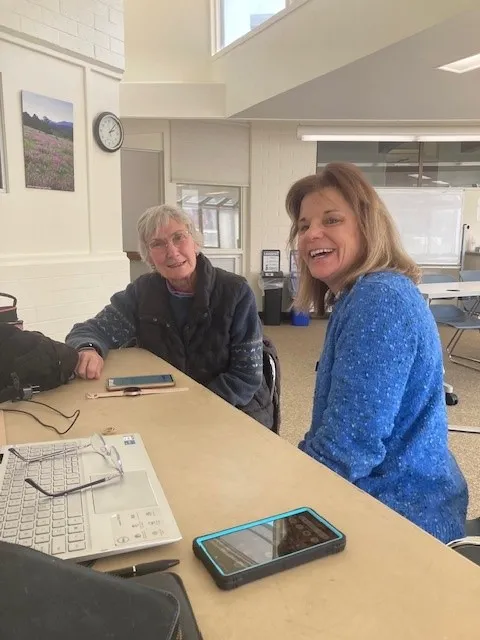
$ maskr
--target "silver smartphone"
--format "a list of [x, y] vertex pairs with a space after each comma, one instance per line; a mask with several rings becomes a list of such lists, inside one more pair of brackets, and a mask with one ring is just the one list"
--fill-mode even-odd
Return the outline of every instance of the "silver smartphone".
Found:
[[170, 374], [156, 374], [154, 375], [148, 375], [108, 378], [107, 381], [106, 387], [108, 391], [113, 391], [131, 388], [145, 389], [149, 388], [172, 387], [176, 385], [173, 376]]

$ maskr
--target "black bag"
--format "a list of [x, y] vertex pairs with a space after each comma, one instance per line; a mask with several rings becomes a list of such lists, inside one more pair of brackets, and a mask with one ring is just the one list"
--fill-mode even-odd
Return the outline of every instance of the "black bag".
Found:
[[68, 382], [74, 372], [78, 359], [78, 352], [70, 346], [53, 340], [38, 332], [24, 331], [8, 323], [0, 323], [0, 402], [28, 398], [28, 390], [41, 391], [55, 388]]
[[176, 640], [182, 637], [180, 622], [180, 604], [176, 597], [168, 591], [153, 589], [136, 583], [129, 579], [117, 578], [17, 545], [0, 541], [0, 566], [1, 640], [104, 640], [109, 637], [118, 640]]
[[150, 574], [128, 579], [150, 588], [168, 592], [175, 596], [180, 605], [180, 620], [181, 640], [202, 640], [202, 636], [195, 617], [186, 589], [180, 576], [172, 572], [155, 572]]

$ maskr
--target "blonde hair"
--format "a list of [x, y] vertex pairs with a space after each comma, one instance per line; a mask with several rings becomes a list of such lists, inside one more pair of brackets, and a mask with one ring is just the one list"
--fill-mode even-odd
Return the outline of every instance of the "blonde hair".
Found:
[[[295, 248], [298, 231], [298, 222], [302, 201], [307, 195], [329, 189], [334, 189], [344, 198], [357, 217], [360, 233], [364, 242], [362, 255], [341, 283], [341, 289], [350, 288], [360, 275], [382, 271], [390, 271], [400, 273], [411, 279], [416, 284], [420, 279], [420, 269], [403, 248], [396, 226], [384, 203], [356, 166], [348, 163], [329, 163], [321, 173], [303, 178], [293, 184], [286, 197], [286, 209], [292, 221], [289, 238], [290, 247]], [[300, 273], [298, 291], [294, 301], [295, 308], [306, 312], [313, 306], [316, 312], [321, 314], [325, 313], [325, 296], [329, 289], [325, 283], [313, 277], [304, 261], [299, 259]]]
[[147, 209], [140, 217], [137, 224], [138, 237], [139, 241], [139, 251], [142, 259], [145, 263], [150, 265], [149, 252], [149, 243], [159, 227], [167, 226], [171, 220], [184, 224], [197, 246], [202, 247], [202, 237], [195, 227], [192, 218], [183, 210], [175, 206], [164, 204], [163, 205], [153, 206]]

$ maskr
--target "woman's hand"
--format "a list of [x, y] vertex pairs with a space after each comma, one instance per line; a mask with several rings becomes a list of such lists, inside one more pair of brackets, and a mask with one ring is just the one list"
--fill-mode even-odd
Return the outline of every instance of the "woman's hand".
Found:
[[103, 358], [99, 355], [95, 349], [85, 349], [79, 352], [79, 357], [75, 371], [77, 376], [84, 379], [99, 379], [102, 372], [104, 363]]

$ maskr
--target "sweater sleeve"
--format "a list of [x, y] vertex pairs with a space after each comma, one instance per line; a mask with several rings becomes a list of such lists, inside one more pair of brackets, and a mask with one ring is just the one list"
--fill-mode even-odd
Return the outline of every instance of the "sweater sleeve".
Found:
[[110, 303], [93, 318], [75, 325], [67, 336], [65, 342], [72, 347], [77, 348], [86, 343], [92, 343], [100, 352], [104, 359], [110, 349], [117, 349], [132, 342], [136, 336], [136, 325], [135, 318], [137, 305], [134, 284], [129, 284], [125, 290], [114, 294], [111, 299]]
[[331, 372], [331, 384], [325, 409], [319, 415], [315, 397], [311, 428], [298, 447], [349, 481], [354, 482], [369, 475], [384, 459], [386, 453], [385, 442], [392, 433], [396, 417], [399, 411], [416, 351], [416, 335], [414, 329], [414, 319], [410, 316], [399, 293], [384, 285], [362, 287], [345, 310], [335, 338], [333, 366]]
[[256, 392], [261, 386], [263, 374], [263, 357], [262, 334], [254, 294], [246, 282], [241, 290], [235, 310], [232, 324], [230, 350], [230, 362], [228, 370], [211, 381], [208, 388], [234, 406], [244, 406], [250, 402]]

